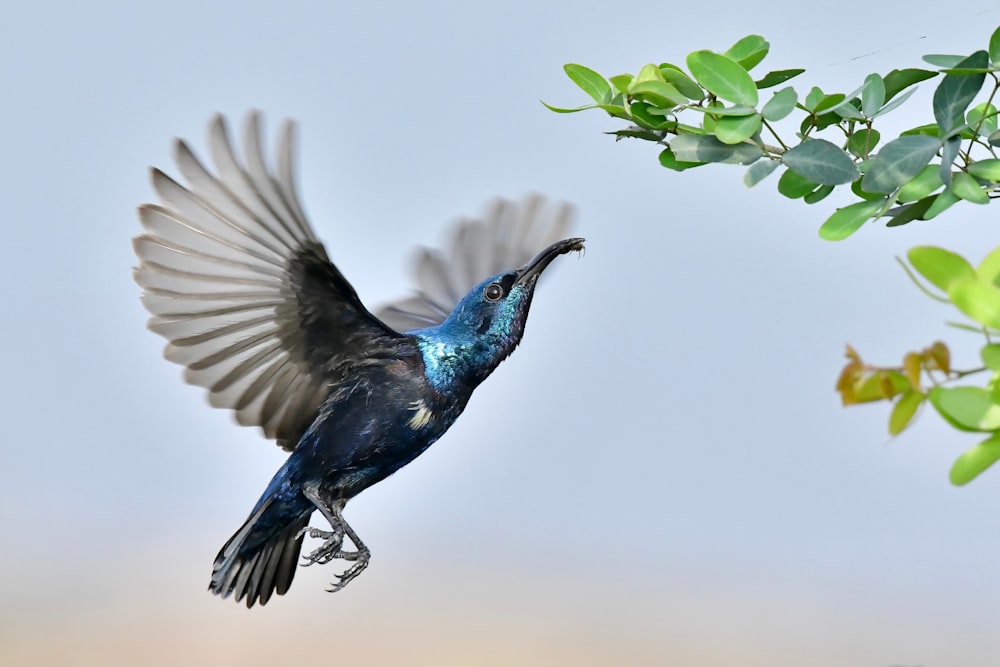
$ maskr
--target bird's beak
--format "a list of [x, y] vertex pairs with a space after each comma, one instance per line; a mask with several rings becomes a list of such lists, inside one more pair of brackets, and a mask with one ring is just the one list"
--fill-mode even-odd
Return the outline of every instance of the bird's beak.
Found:
[[571, 238], [556, 242], [542, 251], [526, 264], [518, 269], [515, 284], [533, 282], [542, 272], [557, 256], [574, 251], [583, 251], [585, 238]]

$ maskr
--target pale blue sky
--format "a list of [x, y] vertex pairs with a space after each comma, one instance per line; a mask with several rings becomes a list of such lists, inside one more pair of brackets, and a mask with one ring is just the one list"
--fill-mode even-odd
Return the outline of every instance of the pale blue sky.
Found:
[[[0, 475], [0, 522], [8, 546], [0, 552], [0, 663], [18, 665], [182, 664], [256, 664], [311, 655], [295, 626], [357, 665], [407, 664], [648, 665], [988, 665], [997, 655], [1000, 472], [959, 490], [946, 482], [950, 462], [976, 439], [957, 435], [928, 412], [904, 438], [888, 440], [884, 406], [843, 410], [832, 389], [847, 341], [876, 362], [894, 363], [902, 352], [946, 336], [963, 366], [974, 364], [977, 342], [941, 325], [952, 313], [916, 292], [891, 258], [916, 244], [941, 244], [977, 259], [997, 244], [995, 208], [958, 207], [938, 220], [894, 230], [872, 225], [841, 245], [819, 241], [816, 228], [844, 196], [810, 207], [778, 197], [771, 182], [746, 191], [738, 168], [708, 168], [677, 175], [658, 167], [655, 147], [601, 135], [619, 126], [596, 113], [558, 117], [537, 100], [570, 106], [586, 101], [560, 70], [565, 62], [581, 62], [610, 75], [762, 33], [773, 46], [762, 68], [808, 67], [794, 85], [848, 91], [870, 72], [917, 65], [921, 54], [981, 49], [1000, 16], [994, 9], [955, 23], [901, 2], [873, 3], [862, 11], [782, 10], [782, 2], [615, 8], [609, 3], [181, 3], [20, 3], [0, 21], [1, 177], [6, 236], [0, 266], [7, 291]], [[171, 171], [171, 140], [181, 135], [202, 153], [207, 121], [218, 110], [238, 121], [250, 107], [265, 110], [271, 136], [286, 115], [300, 120], [300, 196], [333, 258], [371, 306], [407, 291], [406, 262], [414, 244], [440, 244], [446, 222], [480, 211], [489, 198], [538, 191], [576, 203], [587, 254], [561, 263], [538, 292], [523, 345], [481, 389], [453, 430], [415, 463], [352, 502], [345, 514], [375, 553], [368, 573], [334, 598], [321, 591], [332, 569], [303, 570], [289, 595], [251, 613], [205, 593], [214, 553], [242, 520], [282, 460], [282, 452], [215, 409], [161, 356], [162, 340], [148, 332], [131, 271], [136, 206], [152, 198], [147, 169], [152, 163]], [[899, 127], [925, 122], [927, 106], [914, 102]]]

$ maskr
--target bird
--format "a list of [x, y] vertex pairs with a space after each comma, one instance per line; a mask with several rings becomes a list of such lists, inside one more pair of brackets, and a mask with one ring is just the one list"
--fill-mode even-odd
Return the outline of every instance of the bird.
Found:
[[[488, 209], [485, 220], [464, 220], [455, 227], [449, 252], [419, 249], [415, 266], [416, 291], [373, 312], [368, 310], [314, 233], [298, 197], [294, 170], [296, 123], [285, 120], [278, 140], [275, 164], [270, 164], [263, 149], [262, 115], [257, 110], [246, 115], [241, 161], [224, 115], [216, 115], [209, 124], [208, 141], [215, 174], [203, 164], [184, 140], [175, 140], [175, 162], [187, 186], [152, 167], [152, 185], [161, 202], [140, 205], [138, 212], [143, 231], [133, 242], [138, 261], [133, 277], [142, 290], [141, 301], [151, 315], [147, 327], [167, 340], [163, 356], [184, 367], [185, 381], [206, 389], [209, 405], [233, 411], [238, 424], [257, 427], [289, 453], [240, 527], [224, 545], [213, 563], [209, 592], [254, 607], [290, 590], [306, 536], [323, 541], [302, 558], [302, 566], [342, 561], [346, 564], [327, 590], [340, 591], [368, 567], [372, 552], [343, 517], [348, 500], [412, 462], [453, 425], [477, 388], [520, 343], [539, 276], [561, 255], [584, 250], [584, 238], [562, 238], [572, 222], [570, 205], [551, 207], [537, 194], [521, 203], [499, 200]], [[330, 528], [326, 530], [309, 525], [317, 510]]]

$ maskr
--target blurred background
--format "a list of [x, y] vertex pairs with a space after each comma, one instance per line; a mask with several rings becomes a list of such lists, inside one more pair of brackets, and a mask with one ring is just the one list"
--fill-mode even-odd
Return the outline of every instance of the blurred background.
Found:
[[[958, 490], [946, 481], [953, 458], [973, 443], [926, 413], [907, 434], [889, 440], [886, 405], [843, 410], [833, 388], [847, 341], [873, 362], [888, 364], [940, 337], [952, 343], [958, 367], [975, 365], [978, 340], [942, 325], [954, 313], [920, 295], [891, 258], [918, 244], [940, 244], [977, 260], [997, 244], [996, 207], [957, 206], [939, 219], [892, 230], [873, 224], [839, 245], [820, 241], [817, 227], [846, 196], [809, 207], [779, 197], [772, 181], [747, 191], [741, 169], [718, 166], [675, 175], [658, 167], [655, 147], [601, 135], [620, 126], [598, 112], [560, 117], [538, 102], [574, 107], [587, 101], [561, 70], [576, 61], [609, 76], [762, 33], [773, 47], [761, 70], [806, 66], [795, 88], [852, 91], [868, 73], [918, 65], [924, 53], [967, 53], [985, 47], [1000, 10], [984, 10], [945, 22], [900, 0], [850, 10], [772, 2], [629, 6], [584, 2], [422, 3], [35, 2], [8, 6], [0, 26], [0, 197], [4, 214], [0, 269], [5, 290], [0, 468], [0, 666], [267, 665], [309, 661], [360, 667], [398, 665], [981, 666], [997, 664], [1000, 471]], [[333, 259], [371, 307], [406, 292], [412, 247], [440, 244], [448, 221], [482, 211], [489, 198], [537, 191], [576, 203], [587, 255], [560, 261], [537, 294], [523, 346], [478, 392], [459, 423], [420, 459], [351, 502], [345, 514], [374, 552], [370, 570], [336, 597], [324, 592], [334, 567], [301, 569], [289, 594], [251, 611], [206, 593], [212, 560], [284, 459], [281, 450], [216, 410], [161, 357], [162, 341], [148, 331], [131, 273], [137, 204], [150, 200], [149, 165], [171, 169], [171, 138], [184, 136], [203, 154], [206, 124], [217, 110], [238, 122], [251, 107], [265, 110], [272, 136], [284, 116], [300, 120], [300, 194]], [[882, 132], [927, 122], [933, 81]]]

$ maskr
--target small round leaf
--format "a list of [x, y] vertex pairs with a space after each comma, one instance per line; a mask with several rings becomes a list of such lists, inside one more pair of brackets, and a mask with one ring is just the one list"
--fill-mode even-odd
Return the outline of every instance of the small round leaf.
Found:
[[782, 162], [803, 177], [819, 184], [828, 185], [837, 185], [852, 182], [859, 176], [858, 168], [848, 154], [833, 143], [823, 139], [811, 139], [793, 147], [782, 155]]
[[725, 56], [706, 50], [693, 52], [687, 56], [687, 66], [698, 83], [718, 97], [733, 103], [756, 107], [758, 100], [757, 88], [751, 76], [740, 64]]

